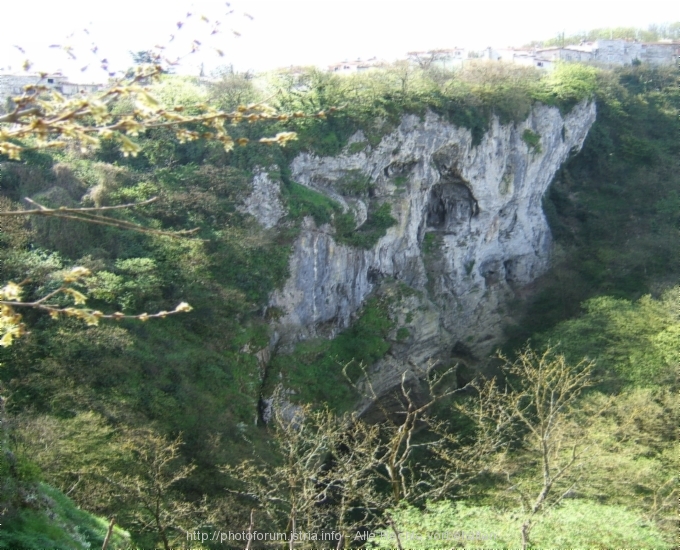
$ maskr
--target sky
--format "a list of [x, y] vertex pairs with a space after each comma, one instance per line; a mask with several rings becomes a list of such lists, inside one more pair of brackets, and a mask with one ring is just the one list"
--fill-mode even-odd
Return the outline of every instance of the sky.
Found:
[[[124, 70], [131, 65], [130, 51], [146, 50], [160, 44], [170, 59], [182, 56], [180, 72], [197, 74], [202, 63], [206, 75], [220, 65], [232, 64], [239, 71], [262, 71], [294, 65], [316, 65], [321, 67], [348, 59], [377, 57], [389, 61], [404, 58], [408, 51], [458, 47], [478, 50], [487, 47], [520, 46], [531, 41], [552, 38], [565, 31], [567, 35], [594, 28], [624, 26], [646, 28], [651, 24], [680, 20], [680, 4], [675, 0], [647, 0], [637, 3], [599, 0], [570, 0], [559, 2], [528, 0], [410, 0], [235, 0], [229, 3], [215, 0], [34, 0], [28, 3], [12, 2], [2, 7], [3, 27], [0, 36], [0, 70], [18, 72], [26, 58], [32, 63], [32, 71], [62, 71], [77, 82], [103, 82], [107, 75], [99, 68], [102, 59], [107, 59], [110, 70]], [[197, 53], [190, 54], [193, 39], [201, 43]], [[71, 59], [64, 47], [71, 47], [76, 59]]]

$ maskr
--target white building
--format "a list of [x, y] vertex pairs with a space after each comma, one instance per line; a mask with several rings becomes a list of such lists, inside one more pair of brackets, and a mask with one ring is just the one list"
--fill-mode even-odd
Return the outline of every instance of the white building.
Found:
[[592, 42], [584, 42], [579, 45], [572, 45], [561, 47], [544, 48], [536, 50], [536, 57], [553, 61], [559, 60], [563, 61], [587, 63], [605, 66], [621, 66], [630, 65], [637, 61], [657, 65], [669, 65], [674, 64], [680, 54], [680, 42], [671, 42], [643, 43], [617, 39], [615, 40], [599, 40]]
[[[451, 68], [462, 65], [469, 57], [482, 60], [507, 62], [549, 70], [553, 69], [556, 62], [577, 62], [609, 67], [630, 65], [637, 62], [659, 65], [672, 65], [680, 58], [680, 42], [664, 41], [653, 43], [643, 43], [619, 39], [588, 42], [560, 47], [538, 48], [496, 48], [488, 47], [480, 52], [469, 52], [461, 48], [408, 52], [408, 60], [424, 68], [430, 67]], [[368, 60], [345, 61], [331, 65], [327, 70], [340, 74], [351, 74], [381, 67], [385, 64], [373, 58]]]
[[551, 70], [556, 62], [577, 62], [609, 67], [631, 65], [636, 62], [647, 63], [654, 65], [669, 65], [674, 64], [680, 55], [680, 42], [673, 42], [669, 41], [653, 43], [643, 43], [616, 39], [618, 40], [599, 40], [592, 42], [584, 42], [578, 45], [532, 49], [524, 48], [514, 48], [496, 49], [489, 47], [481, 52], [480, 58], [493, 61], [505, 61], [547, 70]]
[[535, 49], [531, 48], [506, 48], [495, 50], [487, 48], [486, 58], [509, 62], [525, 66], [535, 67], [540, 69], [549, 70], [553, 68], [554, 62], [550, 58], [542, 56], [538, 56]]
[[43, 76], [36, 74], [4, 74], [0, 73], [0, 102], [3, 106], [9, 98], [20, 96], [24, 93], [24, 87], [30, 85], [39, 85], [44, 86], [49, 89], [54, 90], [66, 97], [73, 97], [81, 94], [85, 95], [97, 91], [104, 86], [100, 84], [81, 84], [69, 82], [67, 77], [59, 73], [47, 74]]
[[358, 59], [354, 61], [346, 60], [342, 62], [333, 64], [328, 66], [328, 72], [331, 72], [339, 74], [354, 74], [383, 67], [385, 62], [379, 60], [375, 57], [366, 60]]

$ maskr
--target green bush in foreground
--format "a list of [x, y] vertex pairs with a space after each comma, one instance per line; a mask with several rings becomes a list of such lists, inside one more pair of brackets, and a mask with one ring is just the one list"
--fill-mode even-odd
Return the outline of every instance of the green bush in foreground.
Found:
[[[39, 484], [31, 488], [25, 487], [25, 498], [32, 500], [32, 505], [24, 507], [11, 516], [6, 516], [0, 531], [0, 549], [23, 550], [76, 550], [94, 548], [101, 548], [108, 529], [108, 521], [76, 508], [74, 503], [59, 491], [47, 485]], [[130, 535], [122, 529], [115, 528], [108, 546], [110, 550], [128, 547]]]

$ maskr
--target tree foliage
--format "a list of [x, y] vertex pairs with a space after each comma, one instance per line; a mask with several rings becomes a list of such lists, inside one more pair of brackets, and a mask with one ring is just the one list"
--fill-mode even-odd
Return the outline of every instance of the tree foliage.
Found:
[[680, 359], [678, 352], [679, 325], [678, 312], [678, 287], [666, 292], [664, 299], [656, 300], [649, 296], [644, 296], [635, 302], [603, 296], [589, 300], [583, 304], [583, 313], [580, 317], [563, 322], [541, 337], [541, 341], [549, 340], [560, 343], [560, 349], [571, 359], [586, 356], [597, 362], [597, 371], [602, 375], [604, 387], [613, 390], [624, 385], [650, 387], [669, 384], [674, 378]]
[[591, 30], [567, 36], [563, 33], [554, 38], [539, 42], [533, 42], [532, 45], [536, 45], [540, 44], [543, 47], [548, 47], [572, 45], [578, 45], [585, 41], [594, 41], [600, 39], [608, 40], [612, 39], [625, 40], [639, 40], [645, 42], [655, 42], [665, 39], [677, 40], [680, 36], [680, 22], [670, 22], [662, 24], [652, 24], [646, 29], [631, 27], [601, 28]]
[[[162, 66], [156, 62], [139, 64], [130, 78], [116, 83], [97, 95], [69, 99], [41, 84], [26, 86], [23, 95], [13, 98], [14, 107], [7, 114], [0, 116], [0, 155], [6, 155], [11, 160], [20, 160], [22, 152], [69, 147], [77, 147], [82, 155], [97, 149], [104, 143], [115, 143], [125, 157], [138, 155], [142, 148], [131, 139], [148, 131], [169, 130], [180, 144], [202, 139], [219, 142], [228, 153], [237, 144], [246, 145], [250, 140], [243, 136], [234, 141], [224, 124], [238, 125], [243, 123], [280, 122], [288, 121], [292, 116], [278, 113], [264, 102], [237, 105], [230, 112], [193, 101], [195, 93], [191, 92], [185, 97], [178, 96], [175, 89], [170, 94], [161, 81]], [[51, 299], [58, 295], [71, 296], [76, 306], [85, 304], [85, 296], [71, 285], [90, 273], [88, 269], [77, 266], [64, 279], [64, 286], [31, 302], [21, 302], [21, 283], [8, 282], [0, 295], [2, 313], [0, 317], [1, 345], [6, 346], [26, 331], [16, 308], [25, 307], [48, 311], [54, 318], [63, 315], [79, 318], [90, 324], [96, 324], [100, 318], [121, 319], [127, 317], [118, 311], [108, 316], [97, 310], [74, 307], [61, 307]], [[38, 216], [75, 220], [153, 234], [179, 236], [194, 231], [165, 232], [101, 215], [112, 210], [141, 207], [157, 199], [152, 198], [135, 203], [110, 206], [48, 208], [29, 199], [35, 209], [0, 212], [0, 216]], [[297, 137], [294, 132], [280, 132], [274, 137], [261, 137], [259, 143], [284, 145]], [[144, 313], [135, 318], [143, 320], [191, 310], [184, 301], [172, 311], [162, 311], [151, 315]], [[166, 107], [156, 95], [174, 102], [174, 106]], [[158, 60], [151, 53], [146, 52], [144, 59]], [[305, 113], [297, 112], [292, 117], [306, 117]], [[325, 117], [325, 113], [321, 111], [314, 116]], [[154, 90], [149, 86], [156, 82]]]

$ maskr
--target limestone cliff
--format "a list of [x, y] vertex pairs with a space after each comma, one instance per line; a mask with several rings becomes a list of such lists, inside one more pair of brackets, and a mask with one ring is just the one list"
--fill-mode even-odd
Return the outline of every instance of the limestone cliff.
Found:
[[[389, 203], [396, 222], [370, 251], [336, 243], [331, 226], [317, 227], [311, 219], [306, 219], [290, 260], [290, 277], [283, 288], [272, 295], [269, 303], [284, 312], [275, 327], [276, 340], [285, 343], [320, 335], [328, 336], [347, 326], [366, 298], [387, 281], [399, 281], [420, 292], [392, 311], [398, 326], [407, 328], [408, 336], [374, 369], [384, 372], [381, 384], [390, 385], [390, 373], [402, 372], [397, 365], [420, 365], [432, 358], [445, 361], [457, 356], [485, 357], [502, 338], [502, 325], [509, 315], [508, 306], [517, 291], [548, 270], [552, 238], [542, 207], [542, 197], [561, 164], [572, 153], [579, 150], [595, 117], [595, 102], [583, 102], [563, 117], [558, 108], [536, 105], [527, 120], [519, 124], [502, 125], [495, 119], [479, 144], [474, 144], [470, 130], [453, 126], [430, 112], [424, 118], [406, 115], [397, 129], [372, 148], [366, 142], [364, 150], [352, 154], [364, 141], [359, 131], [344, 154], [336, 157], [320, 157], [307, 153], [297, 156], [291, 166], [294, 181], [332, 197], [354, 213], [358, 224], [365, 223], [369, 199], [374, 204]], [[370, 183], [370, 199], [343, 193], [342, 183], [349, 175], [365, 177]]]

